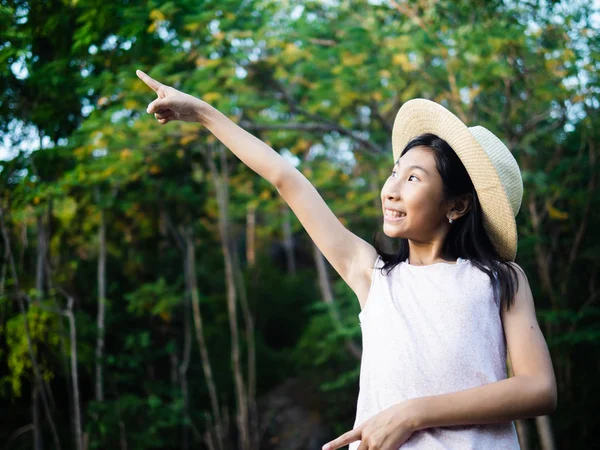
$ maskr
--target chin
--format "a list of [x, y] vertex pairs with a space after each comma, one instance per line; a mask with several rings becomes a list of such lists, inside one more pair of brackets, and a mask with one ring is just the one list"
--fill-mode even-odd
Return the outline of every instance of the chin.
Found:
[[387, 229], [387, 231], [385, 225], [383, 228], [383, 232], [387, 237], [392, 238], [402, 238], [406, 237], [404, 234], [396, 230], [391, 230]]

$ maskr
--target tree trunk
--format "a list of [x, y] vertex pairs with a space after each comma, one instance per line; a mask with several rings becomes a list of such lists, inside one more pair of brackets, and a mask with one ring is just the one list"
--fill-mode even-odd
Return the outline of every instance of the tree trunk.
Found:
[[[41, 215], [37, 215], [36, 219], [37, 225], [37, 249], [36, 272], [36, 292], [38, 300], [42, 300], [44, 296], [44, 280], [45, 246], [46, 242], [44, 236], [44, 232], [43, 219]], [[33, 383], [32, 390], [32, 416], [34, 440], [34, 450], [43, 450], [43, 442], [40, 417], [38, 391], [38, 387], [36, 383]]]
[[77, 356], [77, 345], [76, 326], [72, 308], [73, 306], [73, 298], [69, 296], [67, 308], [65, 314], [68, 319], [69, 323], [71, 347], [71, 374], [73, 389], [73, 401], [75, 437], [76, 444], [75, 448], [78, 450], [83, 450], [83, 441], [81, 423], [81, 416], [78, 381]]
[[246, 256], [248, 267], [254, 267], [256, 259], [255, 250], [255, 236], [256, 214], [256, 207], [253, 203], [249, 203], [247, 208], [246, 233]]
[[[189, 396], [187, 378], [187, 373], [189, 366], [191, 351], [191, 333], [189, 320], [190, 312], [190, 295], [189, 290], [185, 297], [184, 304], [183, 318], [184, 324], [184, 346], [182, 352], [182, 361], [179, 367], [179, 377], [181, 392], [183, 403], [183, 417], [187, 420], [189, 417]], [[182, 450], [186, 450], [189, 449], [189, 432], [187, 424], [183, 424], [182, 429]], [[187, 272], [188, 269], [186, 268], [186, 278], [188, 277]], [[186, 267], [188, 264], [186, 261]]]
[[522, 419], [515, 421], [515, 425], [517, 433], [520, 446], [520, 450], [530, 450], [529, 426], [527, 420]]
[[294, 254], [293, 235], [292, 235], [290, 219], [290, 209], [287, 204], [283, 204], [281, 208], [282, 218], [282, 223], [283, 245], [286, 257], [286, 265], [288, 274], [296, 275], [296, 266]]
[[256, 362], [255, 349], [254, 326], [253, 316], [248, 303], [247, 296], [247, 292], [239, 262], [239, 257], [236, 246], [233, 246], [233, 258], [234, 265], [233, 267], [241, 304], [245, 324], [248, 353], [248, 396], [247, 396], [249, 415], [249, 430], [250, 444], [252, 449], [259, 449], [259, 433], [258, 414], [256, 400]]
[[44, 389], [44, 384], [33, 348], [27, 312], [23, 299], [24, 295], [21, 290], [13, 254], [11, 248], [8, 233], [4, 219], [4, 210], [0, 205], [0, 226], [4, 242], [5, 248], [7, 248], [11, 273], [17, 293], [17, 300], [20, 312], [23, 317], [25, 333], [28, 351], [31, 360], [35, 381], [40, 394], [44, 408], [46, 418], [51, 429], [52, 434], [55, 447], [57, 450], [61, 450], [60, 442], [55, 425]]
[[[313, 241], [313, 254], [318, 273], [319, 285], [323, 301], [328, 305], [332, 321], [337, 330], [343, 328], [341, 317], [336, 307], [327, 270], [324, 256]], [[362, 355], [362, 351], [358, 345], [349, 338], [345, 340], [345, 347], [355, 359], [360, 360]]]
[[37, 236], [38, 240], [37, 245], [36, 277], [36, 288], [38, 299], [42, 299], [44, 296], [44, 278], [45, 272], [46, 250], [46, 242], [44, 229], [43, 218], [41, 215], [37, 215], [36, 219], [37, 225]]
[[105, 272], [106, 268], [106, 235], [105, 212], [102, 208], [100, 212], [99, 239], [99, 253], [97, 271], [98, 293], [97, 333], [96, 347], [95, 358], [96, 356], [95, 369], [95, 400], [101, 402], [104, 400], [103, 389], [103, 371], [104, 331], [105, 309], [106, 288], [105, 284], [106, 280]]
[[4, 255], [4, 259], [1, 273], [0, 278], [0, 296], [4, 295], [5, 284], [6, 280], [6, 274], [8, 266], [8, 249], [9, 248], [5, 247]]
[[228, 171], [226, 157], [223, 146], [218, 146], [221, 163], [221, 175], [217, 169], [212, 156], [208, 155], [207, 160], [215, 185], [219, 216], [219, 229], [225, 268], [227, 300], [231, 339], [232, 354], [231, 355], [236, 395], [237, 411], [236, 418], [238, 427], [239, 449], [244, 450], [250, 450], [250, 444], [248, 410], [248, 406], [242, 372], [240, 357], [239, 335], [236, 303], [237, 299], [230, 246], [228, 208], [229, 193], [228, 188]]
[[541, 446], [541, 450], [555, 450], [556, 446], [554, 440], [549, 416], [539, 416], [535, 418], [536, 426], [540, 440]]
[[195, 251], [192, 235], [191, 227], [181, 233], [183, 235], [185, 252], [185, 273], [187, 289], [192, 301], [193, 314], [196, 336], [201, 354], [203, 370], [205, 375], [215, 422], [215, 429], [217, 436], [217, 443], [219, 450], [223, 450], [225, 437], [222, 425], [222, 418], [219, 408], [217, 392], [210, 363], [207, 346], [204, 336], [203, 323], [199, 303], [199, 296], [196, 278]]
[[[191, 226], [186, 229], [182, 227], [175, 228], [171, 219], [165, 208], [161, 204], [161, 217], [166, 229], [170, 232], [178, 247], [182, 251], [187, 301], [186, 317], [189, 310], [189, 303], [191, 298], [196, 337], [198, 342], [202, 362], [202, 366], [206, 381], [214, 420], [214, 428], [210, 428], [209, 433], [214, 429], [217, 449], [224, 450], [226, 442], [226, 428], [219, 406], [217, 392], [214, 381], [204, 334], [202, 317], [199, 304], [199, 297], [196, 278], [195, 252]], [[188, 323], [186, 327], [183, 354], [183, 361], [179, 368], [181, 388], [184, 398], [188, 396], [187, 377], [187, 372], [189, 364], [191, 343], [191, 331]]]
[[[556, 296], [559, 289], [554, 286], [553, 279], [551, 274], [550, 259], [549, 254], [551, 250], [545, 247], [540, 243], [535, 244], [535, 252], [538, 269], [542, 283], [542, 287], [551, 302], [552, 309], [559, 309], [561, 306]], [[542, 450], [554, 450], [555, 448], [551, 424], [548, 416], [539, 416], [535, 418], [536, 428], [541, 441]], [[541, 235], [541, 221], [536, 205], [535, 198], [532, 194], [529, 198], [529, 210], [532, 217], [532, 225], [536, 235]], [[551, 324], [549, 321], [548, 326], [547, 338], [551, 337], [552, 333]], [[575, 260], [575, 255], [571, 255], [571, 259]], [[563, 283], [568, 284], [566, 278]]]
[[37, 384], [34, 383], [32, 390], [32, 414], [33, 430], [34, 450], [43, 450], [43, 440], [41, 426], [39, 407], [38, 390]]

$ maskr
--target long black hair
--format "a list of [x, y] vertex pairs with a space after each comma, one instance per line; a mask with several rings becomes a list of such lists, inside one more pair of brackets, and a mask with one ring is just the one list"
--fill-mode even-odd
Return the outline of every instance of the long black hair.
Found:
[[[436, 168], [442, 179], [444, 196], [447, 200], [464, 194], [471, 194], [471, 206], [466, 214], [455, 220], [446, 237], [442, 249], [442, 254], [455, 259], [459, 257], [466, 259], [489, 276], [494, 294], [494, 298], [498, 306], [504, 305], [509, 310], [518, 287], [518, 279], [515, 265], [502, 259], [493, 245], [484, 228], [481, 208], [476, 191], [466, 169], [457, 155], [447, 142], [434, 134], [426, 133], [413, 138], [401, 152], [402, 156], [411, 149], [418, 146], [424, 146], [429, 148], [433, 151], [436, 163]], [[374, 247], [384, 263], [381, 269], [388, 274], [391, 269], [408, 258], [409, 254], [408, 238], [399, 238], [399, 249], [393, 253], [388, 253], [381, 241], [381, 231], [374, 236]]]

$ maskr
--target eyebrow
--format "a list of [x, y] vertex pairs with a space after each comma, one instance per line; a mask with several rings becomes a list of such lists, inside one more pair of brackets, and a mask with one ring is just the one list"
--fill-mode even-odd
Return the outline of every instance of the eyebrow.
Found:
[[[416, 165], [412, 165], [407, 168], [408, 169], [417, 169], [422, 171], [428, 175], [430, 175], [429, 171], [428, 171], [424, 168], [422, 166]], [[394, 165], [399, 167], [399, 165], [397, 161]]]
[[408, 167], [410, 168], [408, 169], [417, 169], [422, 171], [428, 175], [429, 175], [429, 171], [428, 171], [422, 167], [417, 165], [413, 165]]

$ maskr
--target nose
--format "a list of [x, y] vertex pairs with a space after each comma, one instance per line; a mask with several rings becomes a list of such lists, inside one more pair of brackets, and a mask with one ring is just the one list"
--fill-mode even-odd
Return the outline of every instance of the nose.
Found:
[[394, 183], [390, 178], [384, 185], [381, 193], [382, 199], [386, 200], [395, 201], [401, 199], [400, 192], [400, 186], [398, 183]]

